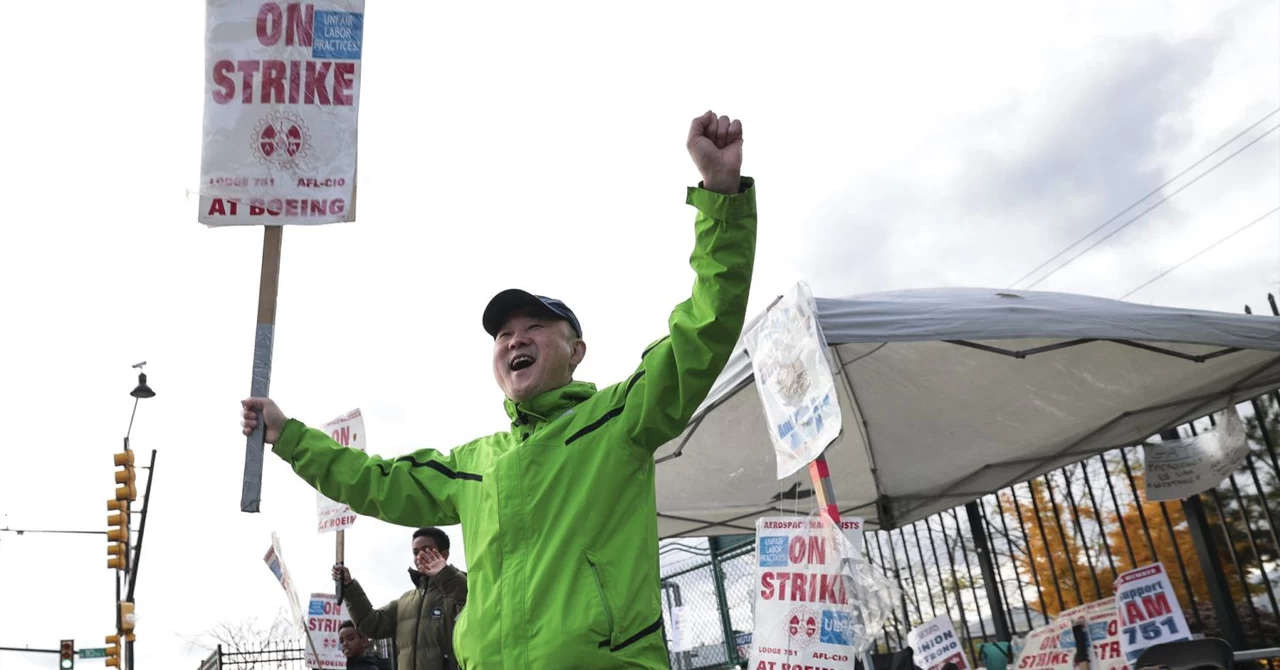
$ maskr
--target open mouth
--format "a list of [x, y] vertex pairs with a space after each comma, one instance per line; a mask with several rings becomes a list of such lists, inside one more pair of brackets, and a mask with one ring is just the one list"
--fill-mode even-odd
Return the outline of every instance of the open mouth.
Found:
[[522, 354], [514, 357], [509, 361], [509, 368], [513, 371], [519, 371], [531, 367], [535, 362], [535, 358], [526, 354]]

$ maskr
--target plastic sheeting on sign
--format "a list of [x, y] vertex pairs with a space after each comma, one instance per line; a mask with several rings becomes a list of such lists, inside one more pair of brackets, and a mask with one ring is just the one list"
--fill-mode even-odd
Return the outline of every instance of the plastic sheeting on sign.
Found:
[[842, 429], [841, 414], [825, 340], [819, 327], [813, 297], [806, 282], [799, 282], [775, 302], [744, 338], [766, 420], [777, 460], [777, 479], [783, 479], [797, 472], [819, 456], [828, 445], [838, 437]]
[[862, 654], [870, 650], [890, 617], [900, 593], [894, 584], [865, 563], [844, 532], [817, 513], [806, 517], [770, 517], [757, 520], [756, 552], [757, 574], [750, 668], [759, 667], [760, 663], [804, 667], [819, 664], [826, 669], [851, 669]]
[[198, 221], [209, 226], [244, 225], [322, 224], [355, 221], [357, 122], [361, 84], [364, 10], [364, 0], [323, 0], [307, 3], [262, 2], [258, 0], [207, 0], [204, 81], [205, 96]]
[[1235, 407], [1231, 406], [1224, 410], [1216, 426], [1209, 430], [1188, 438], [1143, 445], [1145, 472], [1145, 491], [1147, 500], [1163, 501], [1184, 499], [1215, 487], [1243, 464], [1250, 450], [1244, 424]]
[[[1137, 444], [1160, 431], [1280, 387], [1280, 318], [1154, 307], [1080, 295], [989, 289], [923, 289], [831, 299], [817, 298], [818, 320], [829, 346], [845, 430], [824, 452], [840, 513], [864, 516], [870, 529], [897, 527], [1112, 448]], [[752, 533], [757, 518], [811, 507], [816, 494], [806, 471], [778, 481], [775, 456], [750, 361], [740, 346], [684, 433], [656, 451], [659, 534], [664, 537]]]

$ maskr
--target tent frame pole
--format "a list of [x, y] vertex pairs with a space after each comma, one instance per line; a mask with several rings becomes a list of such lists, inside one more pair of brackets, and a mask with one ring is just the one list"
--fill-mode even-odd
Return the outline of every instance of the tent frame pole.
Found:
[[981, 515], [976, 501], [969, 501], [965, 506], [972, 537], [987, 595], [988, 602], [992, 615], [992, 621], [998, 641], [1009, 642], [1012, 638], [1006, 616], [1006, 610], [997, 583], [997, 577], [992, 559], [990, 546]]

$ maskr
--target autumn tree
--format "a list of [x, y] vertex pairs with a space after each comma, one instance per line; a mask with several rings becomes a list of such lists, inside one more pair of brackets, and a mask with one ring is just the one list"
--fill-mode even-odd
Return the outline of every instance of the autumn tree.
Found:
[[[1120, 459], [1101, 459], [1106, 468], [1078, 466], [1079, 482], [1067, 477], [1042, 477], [1030, 482], [1031, 499], [1005, 492], [1000, 495], [1001, 507], [1011, 526], [1026, 531], [1014, 544], [1013, 560], [1024, 585], [1037, 584], [1039, 595], [1027, 604], [1047, 615], [1112, 594], [1117, 573], [1159, 561], [1166, 568], [1184, 610], [1191, 618], [1194, 604], [1209, 602], [1209, 584], [1201, 567], [1181, 502], [1148, 501], [1145, 497], [1145, 479], [1140, 459], [1134, 463], [1122, 454]], [[1252, 447], [1252, 469], [1246, 466], [1215, 489], [1200, 495], [1216, 534], [1214, 546], [1227, 570], [1224, 576], [1237, 604], [1264, 591], [1268, 575], [1262, 567], [1280, 560], [1280, 551], [1269, 532], [1257, 532], [1257, 523], [1267, 523], [1280, 503], [1280, 480], [1274, 464], [1274, 439], [1280, 437], [1280, 404], [1268, 395], [1255, 401], [1255, 416], [1246, 417], [1246, 428]], [[1101, 476], [1110, 480], [1106, 488], [1118, 488], [1125, 494], [1118, 507], [1101, 512], [1093, 507], [1089, 478]], [[1258, 569], [1233, 569], [1237, 563]]]

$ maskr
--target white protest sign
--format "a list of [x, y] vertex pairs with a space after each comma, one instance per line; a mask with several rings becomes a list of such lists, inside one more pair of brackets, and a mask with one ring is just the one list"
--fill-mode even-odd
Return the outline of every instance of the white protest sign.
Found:
[[809, 517], [765, 517], [757, 520], [757, 570], [752, 649], [749, 667], [755, 670], [798, 670], [815, 667], [831, 670], [853, 670], [855, 662], [852, 634], [854, 608], [842, 572], [842, 560], [853, 555], [854, 550], [844, 535], [819, 516]]
[[[360, 410], [358, 408], [325, 424], [323, 428], [336, 443], [366, 452], [364, 424]], [[322, 534], [346, 529], [353, 525], [358, 517], [348, 505], [334, 501], [317, 492], [317, 503], [318, 533]]]
[[271, 547], [263, 558], [265, 563], [281, 585], [285, 593], [292, 615], [292, 621], [302, 627], [308, 647], [313, 649], [315, 645], [300, 603], [299, 595], [285, 565], [278, 536], [273, 531]]
[[1129, 666], [1121, 651], [1118, 621], [1115, 596], [1088, 603], [1086, 616], [1091, 646], [1090, 664], [1092, 670], [1128, 670]]
[[908, 632], [908, 644], [914, 651], [914, 664], [924, 670], [939, 670], [947, 663], [955, 663], [959, 670], [969, 670], [970, 666], [952, 622], [948, 616], [942, 615], [924, 623]]
[[669, 646], [671, 652], [682, 652], [691, 650], [694, 646], [689, 627], [689, 611], [687, 606], [681, 605], [672, 607], [670, 611], [672, 635]]
[[[1071, 619], [1060, 617], [1048, 624], [1029, 633], [1022, 649], [1018, 654], [1016, 665], [1017, 670], [1072, 670], [1074, 663], [1075, 649], [1071, 629]], [[1064, 633], [1066, 638], [1071, 640], [1070, 646], [1063, 648]]]
[[1215, 427], [1198, 435], [1183, 439], [1143, 445], [1145, 469], [1145, 491], [1148, 500], [1178, 500], [1192, 496], [1215, 487], [1243, 464], [1249, 452], [1248, 440], [1242, 419], [1233, 404], [1223, 412]]
[[342, 652], [339, 637], [339, 632], [342, 621], [346, 618], [345, 610], [332, 593], [312, 593], [307, 616], [307, 629], [319, 652], [319, 659], [310, 649], [306, 649], [305, 662], [309, 668], [344, 670], [347, 666], [346, 658]]
[[198, 221], [210, 226], [237, 225], [319, 224], [355, 221], [357, 123], [360, 92], [364, 0], [323, 0], [315, 2], [264, 2], [260, 0], [206, 0], [203, 139]]
[[814, 300], [806, 282], [799, 282], [778, 300], [764, 315], [745, 340], [777, 459], [777, 479], [783, 479], [793, 474], [815, 459], [842, 431], [842, 415], [824, 339], [818, 324]]
[[864, 519], [860, 517], [853, 517], [841, 516], [841, 527], [844, 535], [854, 550], [861, 556], [865, 550], [865, 546], [863, 534]]
[[1132, 664], [1144, 650], [1157, 644], [1190, 639], [1190, 631], [1168, 575], [1159, 563], [1122, 573], [1116, 580], [1116, 608], [1121, 646], [1126, 662]]

